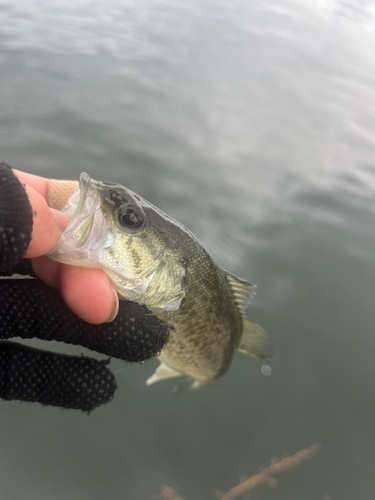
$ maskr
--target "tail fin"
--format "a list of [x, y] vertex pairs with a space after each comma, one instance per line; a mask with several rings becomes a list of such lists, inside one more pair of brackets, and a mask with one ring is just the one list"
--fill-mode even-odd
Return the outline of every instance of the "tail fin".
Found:
[[273, 350], [268, 340], [268, 336], [262, 327], [254, 323], [248, 318], [244, 316], [243, 319], [243, 331], [241, 339], [237, 348], [239, 352], [253, 356], [262, 359], [271, 359], [273, 355]]

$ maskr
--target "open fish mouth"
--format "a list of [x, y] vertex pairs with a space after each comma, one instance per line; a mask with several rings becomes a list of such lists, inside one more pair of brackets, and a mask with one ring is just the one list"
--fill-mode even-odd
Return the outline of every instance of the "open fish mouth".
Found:
[[111, 243], [107, 241], [110, 236], [109, 229], [110, 225], [100, 209], [100, 194], [98, 188], [87, 173], [81, 173], [79, 181], [79, 187], [75, 193], [71, 196], [66, 206], [63, 208], [62, 212], [68, 215], [71, 219], [60, 240], [57, 246], [47, 255], [53, 259], [63, 263], [93, 267], [97, 267], [97, 263], [91, 262], [91, 253]]

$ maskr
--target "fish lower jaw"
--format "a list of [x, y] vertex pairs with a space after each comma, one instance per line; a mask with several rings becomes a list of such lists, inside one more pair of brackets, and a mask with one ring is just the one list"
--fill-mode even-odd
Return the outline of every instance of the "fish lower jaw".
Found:
[[101, 268], [98, 264], [90, 261], [85, 253], [79, 250], [74, 250], [64, 251], [63, 247], [56, 248], [45, 255], [52, 260], [60, 263], [67, 264], [75, 266], [81, 266], [87, 268]]

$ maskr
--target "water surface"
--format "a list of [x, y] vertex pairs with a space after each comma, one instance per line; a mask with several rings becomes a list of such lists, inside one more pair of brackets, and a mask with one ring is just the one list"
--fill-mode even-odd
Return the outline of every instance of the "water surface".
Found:
[[374, 326], [375, 244], [374, 219], [375, 164], [375, 9], [372, 2], [348, 0], [208, 1], [119, 1], [79, 0], [69, 5], [62, 1], [30, 0], [19, 2], [0, 0], [0, 158], [21, 170], [56, 178], [77, 178], [82, 170], [97, 179], [123, 183], [189, 227], [226, 269], [258, 285], [258, 293], [248, 314], [268, 331], [277, 352], [270, 378], [261, 374], [262, 363], [236, 354], [227, 376], [216, 388], [205, 388], [177, 398], [172, 392], [173, 381], [146, 388], [145, 381], [158, 364], [154, 361], [135, 367], [113, 360], [119, 388], [113, 402], [89, 415], [32, 405], [1, 402], [0, 497], [10, 499], [69, 500], [157, 500], [161, 483], [171, 485], [187, 500], [210, 500], [213, 488], [225, 491], [266, 465], [273, 455], [292, 454], [315, 443], [323, 444], [320, 453], [298, 469], [280, 475], [277, 490], [263, 486], [251, 497], [260, 500], [369, 500], [374, 492], [375, 400]]

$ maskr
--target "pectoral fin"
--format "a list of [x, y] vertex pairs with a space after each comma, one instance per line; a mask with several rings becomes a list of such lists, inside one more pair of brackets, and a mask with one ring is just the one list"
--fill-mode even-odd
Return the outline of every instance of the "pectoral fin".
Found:
[[142, 302], [148, 305], [146, 306], [154, 311], [160, 310], [171, 311], [177, 310], [180, 306], [181, 300], [185, 297], [184, 280], [186, 271], [180, 260], [170, 257], [166, 255], [153, 274], [147, 289], [142, 298]]
[[273, 354], [266, 332], [258, 325], [254, 323], [247, 317], [243, 317], [243, 331], [241, 339], [237, 347], [237, 350], [242, 353], [246, 354], [262, 359], [271, 359]]
[[174, 370], [164, 363], [162, 361], [161, 363], [158, 367], [153, 375], [147, 379], [146, 384], [149, 385], [166, 379], [179, 377], [183, 375], [182, 374]]

